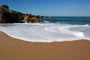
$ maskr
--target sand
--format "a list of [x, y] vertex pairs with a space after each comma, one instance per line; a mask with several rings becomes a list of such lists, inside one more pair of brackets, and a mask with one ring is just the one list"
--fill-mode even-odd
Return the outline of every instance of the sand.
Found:
[[45, 43], [40, 43], [30, 42], [26, 42], [22, 40], [20, 40], [13, 38], [10, 37], [4, 33], [0, 32], [0, 60], [90, 60], [90, 41], [86, 40], [73, 41], [65, 42], [61, 42]]

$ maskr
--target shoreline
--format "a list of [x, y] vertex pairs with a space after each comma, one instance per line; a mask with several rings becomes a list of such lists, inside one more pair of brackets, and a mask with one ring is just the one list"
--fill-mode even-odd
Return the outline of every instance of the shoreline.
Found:
[[2, 32], [0, 32], [0, 60], [90, 60], [90, 41], [86, 40], [70, 41], [61, 42], [45, 43], [32, 42], [28, 42], [21, 40], [9, 37], [9, 36]]
[[29, 40], [22, 38], [11, 36], [8, 34], [4, 32], [0, 32], [1, 33], [13, 39], [23, 41], [33, 43], [58, 43], [69, 42], [82, 41], [83, 40], [90, 41], [89, 39], [79, 39], [73, 40], [75, 39], [71, 40], [64, 40], [60, 41], [62, 40], [58, 41], [60, 40], [56, 41], [58, 40], [54, 41], [55, 40], [49, 41], [38, 41], [34, 40], [36, 41]]
[[[90, 33], [89, 31], [90, 27], [89, 29], [90, 26], [86, 25], [76, 26], [77, 25], [73, 26], [65, 25], [64, 26], [56, 24], [54, 25], [53, 23], [52, 25], [50, 24], [51, 25], [34, 24], [35, 25], [31, 24], [4, 24], [6, 25], [1, 24], [0, 29], [0, 31], [6, 33], [7, 35], [12, 37], [13, 38], [18, 38], [16, 39], [24, 40], [30, 42], [61, 42], [68, 41], [83, 40], [90, 40], [90, 36], [89, 33]], [[29, 27], [30, 26], [32, 27]]]

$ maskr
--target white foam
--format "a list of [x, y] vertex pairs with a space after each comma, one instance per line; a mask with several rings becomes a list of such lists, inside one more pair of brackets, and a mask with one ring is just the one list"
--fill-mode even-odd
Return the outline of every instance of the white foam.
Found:
[[58, 42], [65, 41], [71, 41], [75, 40], [86, 39], [90, 40], [90, 26], [88, 25], [72, 25], [58, 24], [49, 24], [51, 23], [47, 24], [24, 24], [20, 23], [18, 24], [0, 24], [0, 31], [1, 31], [7, 34], [12, 37], [20, 39], [27, 41], [34, 42], [47, 42], [60, 41]]

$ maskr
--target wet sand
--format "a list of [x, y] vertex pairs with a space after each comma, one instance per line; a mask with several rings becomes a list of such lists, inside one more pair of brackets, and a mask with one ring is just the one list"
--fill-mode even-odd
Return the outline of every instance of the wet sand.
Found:
[[40, 43], [30, 42], [26, 42], [22, 40], [20, 40], [13, 38], [10, 37], [4, 33], [0, 32], [0, 60], [90, 60], [90, 41], [86, 40], [73, 41], [65, 42], [61, 42], [45, 43]]

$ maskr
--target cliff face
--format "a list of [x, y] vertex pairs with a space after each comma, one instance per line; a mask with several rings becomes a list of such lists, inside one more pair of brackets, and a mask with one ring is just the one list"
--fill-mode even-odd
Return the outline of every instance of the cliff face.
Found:
[[[29, 23], [39, 23], [40, 22], [40, 18], [42, 18], [42, 16], [36, 16], [31, 14], [27, 14], [13, 10], [9, 10], [9, 7], [5, 5], [3, 6], [1, 6], [0, 9], [0, 23], [26, 23], [24, 22]], [[29, 17], [26, 19], [24, 18]]]
[[0, 23], [16, 23], [20, 21], [19, 19], [19, 15], [20, 13], [13, 11], [10, 10], [4, 7], [0, 7]]

